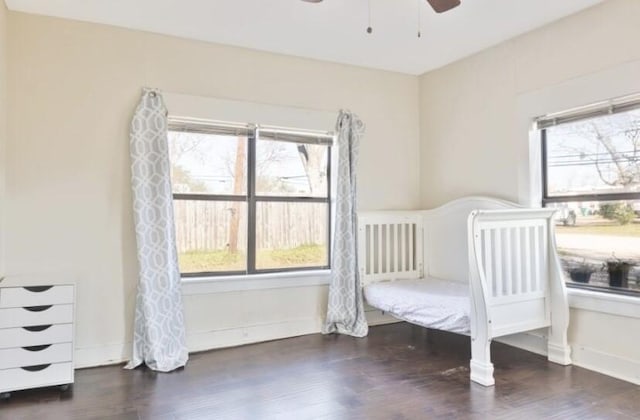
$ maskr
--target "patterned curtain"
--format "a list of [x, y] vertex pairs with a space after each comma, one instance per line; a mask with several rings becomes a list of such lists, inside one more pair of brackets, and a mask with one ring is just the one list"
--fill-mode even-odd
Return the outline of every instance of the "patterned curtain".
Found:
[[359, 142], [364, 132], [364, 125], [358, 116], [348, 111], [340, 111], [336, 125], [338, 153], [338, 179], [336, 203], [335, 231], [332, 258], [332, 268], [328, 304], [327, 316], [322, 332], [326, 334], [336, 332], [357, 337], [367, 336], [368, 328], [364, 314], [362, 291], [360, 285], [357, 257], [356, 236], [357, 229], [356, 216], [356, 171], [359, 148]]
[[185, 365], [188, 359], [186, 343], [180, 276], [176, 251], [167, 131], [167, 112], [161, 94], [156, 90], [144, 89], [141, 100], [133, 117], [130, 134], [130, 146], [134, 213], [139, 267], [139, 280], [137, 294], [132, 359], [126, 367], [132, 369], [143, 363], [153, 370], [168, 372]]

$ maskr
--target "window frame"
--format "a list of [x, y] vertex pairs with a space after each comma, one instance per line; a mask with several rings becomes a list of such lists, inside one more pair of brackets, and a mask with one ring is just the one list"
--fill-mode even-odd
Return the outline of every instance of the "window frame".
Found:
[[[181, 278], [223, 277], [228, 276], [240, 276], [261, 274], [287, 273], [326, 270], [331, 269], [332, 240], [332, 148], [335, 143], [335, 137], [333, 133], [322, 133], [323, 136], [333, 137], [332, 141], [327, 146], [327, 190], [326, 195], [321, 197], [307, 196], [261, 195], [256, 194], [256, 179], [257, 145], [259, 138], [260, 126], [253, 124], [246, 124], [247, 160], [246, 193], [241, 195], [227, 194], [179, 193], [172, 192], [172, 201], [179, 200], [204, 201], [220, 201], [243, 202], [247, 203], [247, 241], [246, 270], [209, 271], [180, 273]], [[258, 202], [305, 203], [324, 203], [327, 207], [327, 230], [326, 234], [327, 252], [327, 264], [320, 266], [311, 266], [257, 269], [256, 264], [257, 245], [256, 238], [256, 210]], [[201, 128], [197, 133], [225, 135], [217, 133], [215, 128], [219, 123], [214, 121], [204, 123], [200, 120], [199, 124]], [[181, 125], [182, 120], [169, 118], [168, 131], [187, 132]], [[309, 137], [318, 136], [319, 132], [308, 132]], [[207, 133], [207, 126], [211, 128]], [[313, 142], [306, 143], [302, 144], [313, 144]]]
[[[602, 193], [558, 195], [550, 196], [548, 192], [547, 137], [547, 129], [553, 126], [611, 114], [640, 108], [640, 104], [634, 102], [634, 106], [625, 105], [618, 108], [614, 111], [612, 107], [608, 113], [597, 112], [585, 113], [566, 117], [566, 121], [559, 121], [555, 120], [551, 123], [546, 119], [538, 119], [537, 124], [539, 133], [541, 154], [541, 181], [542, 192], [541, 203], [543, 208], [549, 204], [582, 201], [631, 201], [640, 200], [640, 192]], [[618, 288], [603, 286], [596, 286], [565, 281], [567, 287], [588, 291], [599, 292], [610, 294], [636, 297], [640, 297], [640, 291], [629, 289]]]

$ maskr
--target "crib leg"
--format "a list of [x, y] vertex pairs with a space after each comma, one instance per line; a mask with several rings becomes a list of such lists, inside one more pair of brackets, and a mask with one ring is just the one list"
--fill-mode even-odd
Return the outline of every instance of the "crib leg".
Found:
[[472, 341], [471, 345], [472, 349], [472, 358], [470, 364], [470, 378], [471, 380], [484, 386], [493, 386], [495, 383], [493, 375], [494, 368], [490, 358], [490, 348], [491, 340], [485, 337], [476, 336]]
[[553, 326], [549, 329], [548, 348], [548, 360], [561, 365], [569, 365], [572, 363], [570, 353], [571, 355], [571, 350], [567, 340], [566, 329], [556, 328], [556, 332], [554, 335], [554, 328]]

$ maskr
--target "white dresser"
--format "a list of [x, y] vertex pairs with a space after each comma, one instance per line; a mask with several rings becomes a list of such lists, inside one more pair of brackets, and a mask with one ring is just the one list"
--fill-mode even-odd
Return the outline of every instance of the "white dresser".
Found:
[[62, 385], [65, 390], [74, 380], [73, 353], [75, 289], [73, 284], [14, 286], [3, 286], [0, 282], [0, 397], [8, 397], [12, 391], [41, 387]]

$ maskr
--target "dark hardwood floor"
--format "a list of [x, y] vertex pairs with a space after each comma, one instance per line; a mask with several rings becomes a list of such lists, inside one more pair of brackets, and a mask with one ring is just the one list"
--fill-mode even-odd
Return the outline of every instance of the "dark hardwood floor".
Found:
[[498, 344], [492, 346], [497, 386], [488, 389], [468, 381], [469, 338], [425, 329], [402, 323], [371, 328], [367, 339], [355, 339], [343, 336], [313, 335], [191, 355], [187, 368], [170, 374], [158, 374], [143, 368], [128, 372], [117, 366], [78, 370], [73, 390], [63, 394], [54, 389], [34, 390], [14, 393], [9, 400], [0, 402], [0, 419], [253, 419], [504, 419], [640, 419], [640, 387], [580, 368], [554, 365], [541, 356]]

